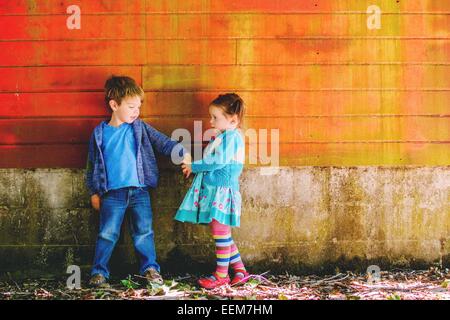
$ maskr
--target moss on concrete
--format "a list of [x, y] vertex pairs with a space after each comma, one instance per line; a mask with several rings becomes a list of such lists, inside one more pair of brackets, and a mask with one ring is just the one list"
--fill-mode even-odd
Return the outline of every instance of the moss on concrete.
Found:
[[[242, 177], [243, 213], [241, 227], [233, 230], [234, 238], [245, 261], [254, 272], [264, 272], [329, 273], [338, 270], [362, 270], [371, 264], [377, 264], [383, 269], [398, 267], [422, 268], [431, 265], [449, 266], [450, 236], [450, 172], [447, 167], [425, 168], [343, 167], [296, 167], [281, 168], [279, 174], [272, 176], [260, 175], [258, 168], [245, 170]], [[84, 170], [46, 169], [27, 170], [5, 169], [0, 171], [0, 272], [9, 272], [33, 270], [64, 272], [67, 264], [77, 264], [88, 268], [92, 260], [98, 225], [98, 213], [89, 208], [89, 196], [84, 186]], [[210, 271], [214, 264], [214, 246], [208, 227], [179, 223], [172, 219], [190, 183], [170, 167], [162, 170], [159, 188], [151, 192], [156, 246], [160, 264], [168, 272], [191, 272], [200, 273]], [[128, 228], [128, 218], [126, 218], [119, 243], [111, 261], [112, 270], [119, 273], [137, 273], [137, 262]]]

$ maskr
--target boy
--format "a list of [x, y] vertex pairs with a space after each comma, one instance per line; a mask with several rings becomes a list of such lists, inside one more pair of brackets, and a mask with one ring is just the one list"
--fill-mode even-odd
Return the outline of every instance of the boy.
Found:
[[185, 158], [189, 157], [182, 145], [166, 136], [138, 118], [144, 95], [144, 91], [129, 77], [112, 76], [105, 82], [105, 100], [107, 107], [112, 110], [112, 116], [109, 122], [104, 121], [95, 128], [90, 140], [86, 176], [87, 183], [91, 196], [91, 203], [95, 210], [100, 210], [100, 225], [91, 277], [89, 284], [95, 287], [109, 286], [107, 282], [109, 277], [108, 263], [119, 236], [121, 225], [126, 211], [131, 214], [130, 226], [135, 249], [140, 259], [140, 273], [146, 278], [148, 282], [162, 284], [163, 280], [160, 274], [160, 268], [156, 261], [155, 247], [152, 226], [152, 213], [148, 188], [156, 187], [159, 175], [155, 157], [154, 150], [167, 156], [171, 155], [173, 149], [179, 150], [179, 155]]

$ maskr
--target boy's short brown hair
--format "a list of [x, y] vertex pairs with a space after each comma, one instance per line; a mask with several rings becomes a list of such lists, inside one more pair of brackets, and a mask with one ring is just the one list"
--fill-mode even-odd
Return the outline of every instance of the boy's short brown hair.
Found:
[[116, 76], [112, 75], [105, 83], [104, 90], [105, 88], [105, 102], [108, 108], [111, 100], [116, 101], [119, 106], [124, 98], [129, 97], [139, 96], [143, 102], [144, 96], [144, 92], [142, 88], [136, 83], [134, 79], [126, 76]]

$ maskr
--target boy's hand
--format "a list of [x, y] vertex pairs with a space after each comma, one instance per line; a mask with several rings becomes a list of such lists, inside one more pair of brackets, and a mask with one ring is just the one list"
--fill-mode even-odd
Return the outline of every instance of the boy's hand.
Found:
[[100, 210], [101, 199], [100, 199], [99, 195], [95, 194], [91, 196], [91, 204], [94, 209], [98, 211]]
[[185, 175], [185, 178], [188, 178], [192, 172], [192, 168], [190, 164], [183, 164], [182, 167], [183, 174]]

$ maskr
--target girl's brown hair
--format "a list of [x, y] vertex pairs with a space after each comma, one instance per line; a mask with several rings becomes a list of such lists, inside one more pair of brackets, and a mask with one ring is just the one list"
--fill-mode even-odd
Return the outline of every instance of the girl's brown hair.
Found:
[[230, 116], [237, 115], [239, 122], [239, 126], [240, 128], [243, 121], [244, 113], [244, 103], [241, 97], [234, 93], [228, 93], [226, 94], [220, 95], [212, 101], [210, 105], [216, 106], [222, 109], [225, 114]]

